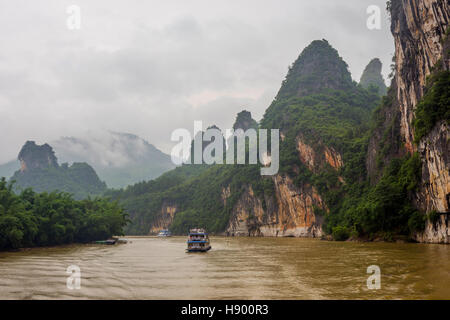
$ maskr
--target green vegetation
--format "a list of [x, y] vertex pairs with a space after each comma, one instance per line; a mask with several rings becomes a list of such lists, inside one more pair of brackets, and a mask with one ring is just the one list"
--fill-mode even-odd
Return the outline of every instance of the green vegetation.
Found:
[[[343, 190], [342, 184], [339, 180], [340, 175], [349, 182], [362, 180], [365, 176], [365, 167], [364, 163], [367, 147], [371, 112], [379, 102], [380, 98], [377, 92], [364, 89], [352, 82], [346, 65], [326, 41], [318, 41], [310, 45], [294, 64], [277, 98], [267, 110], [261, 123], [263, 129], [281, 128], [286, 138], [280, 143], [280, 174], [291, 176], [296, 184], [311, 183], [316, 186], [320, 194], [325, 194], [327, 203], [336, 203], [333, 208], [338, 206], [347, 189]], [[266, 211], [274, 210], [274, 184], [271, 177], [261, 177], [259, 165], [215, 165], [211, 166], [185, 165], [167, 173], [153, 181], [137, 184], [124, 190], [112, 191], [108, 193], [113, 199], [121, 201], [130, 214], [131, 222], [125, 232], [135, 234], [147, 234], [153, 222], [160, 217], [162, 208], [172, 206], [178, 208], [170, 228], [173, 233], [184, 234], [191, 227], [204, 227], [211, 232], [223, 232], [228, 224], [232, 209], [241, 196], [250, 186]], [[310, 172], [300, 161], [296, 147], [296, 138], [300, 132], [307, 143], [317, 149], [329, 146], [334, 148], [343, 155], [345, 167], [338, 171], [326, 165], [319, 173]], [[314, 92], [307, 95], [297, 95], [296, 90], [291, 90], [289, 95], [284, 87], [288, 81], [292, 84], [299, 81], [303, 84], [309, 81], [306, 77], [295, 75], [304, 68], [313, 68], [310, 63], [319, 64], [323, 70], [315, 75], [325, 84], [322, 88], [320, 83], [314, 82]], [[245, 111], [238, 115], [235, 127], [253, 127], [257, 125]], [[229, 187], [229, 197], [224, 201], [221, 194]], [[359, 186], [349, 183], [346, 188], [359, 190]], [[332, 86], [342, 79], [346, 79], [344, 89], [341, 83]], [[317, 48], [320, 54], [315, 54]]]
[[[126, 233], [133, 234], [146, 234], [164, 206], [175, 206], [177, 210], [174, 220], [170, 227], [171, 231], [176, 234], [185, 234], [190, 228], [199, 227], [205, 228], [210, 232], [222, 232], [227, 226], [232, 208], [247, 185], [251, 184], [255, 193], [263, 199], [265, 194], [270, 195], [273, 191], [271, 179], [268, 180], [260, 176], [260, 168], [256, 165], [237, 165], [233, 166], [225, 165], [184, 165], [171, 171], [152, 181], [140, 183], [118, 191], [111, 190], [107, 194], [113, 198], [120, 201], [129, 213], [132, 223], [126, 227]], [[230, 186], [230, 196], [225, 202], [222, 197], [223, 191]]]
[[84, 199], [90, 196], [101, 195], [107, 188], [105, 183], [100, 180], [92, 167], [85, 163], [75, 163], [71, 166], [65, 164], [42, 168], [29, 169], [23, 172], [17, 171], [10, 180], [15, 182], [14, 189], [17, 193], [27, 188], [32, 188], [37, 192], [50, 192], [57, 191], [71, 193], [75, 199]]
[[378, 92], [382, 96], [386, 95], [387, 91], [387, 88], [381, 73], [382, 67], [381, 61], [377, 58], [371, 60], [366, 67], [362, 75], [359, 84], [364, 88], [368, 90]]
[[283, 82], [278, 94], [276, 100], [288, 98], [295, 96], [309, 95], [320, 92], [324, 89], [329, 88], [334, 88], [340, 90], [345, 90], [351, 88], [353, 84], [351, 76], [348, 70], [348, 66], [339, 55], [337, 51], [325, 40], [317, 40], [312, 42], [309, 46], [304, 49], [294, 64], [290, 67], [286, 78]]
[[105, 239], [113, 235], [121, 235], [123, 227], [127, 221], [123, 210], [116, 202], [112, 202], [107, 199], [88, 199], [79, 201], [75, 200], [68, 193], [36, 193], [30, 189], [25, 189], [21, 194], [17, 195], [13, 192], [13, 185], [8, 183], [3, 177], [0, 181], [0, 250], [13, 249], [24, 247], [57, 245], [75, 242], [83, 243], [92, 241]]
[[338, 226], [350, 228], [354, 228], [357, 232], [359, 236], [365, 236], [372, 237], [378, 234], [388, 232], [394, 232], [398, 234], [408, 235], [412, 232], [423, 230], [425, 223], [424, 215], [417, 211], [412, 205], [410, 200], [410, 195], [417, 186], [421, 172], [421, 162], [417, 153], [412, 156], [408, 156], [402, 159], [393, 159], [387, 168], [386, 167], [383, 175], [379, 182], [372, 186], [365, 183], [358, 185], [362, 188], [360, 192], [348, 192], [342, 202], [332, 210], [332, 214], [328, 215], [326, 219], [325, 230], [330, 233]]
[[343, 241], [347, 240], [350, 236], [350, 233], [347, 227], [339, 226], [335, 226], [337, 227], [333, 227], [332, 232], [333, 239], [337, 241]]
[[440, 213], [439, 213], [435, 210], [431, 211], [428, 215], [428, 219], [431, 223], [436, 224], [438, 221], [440, 217]]
[[435, 125], [439, 120], [443, 120], [450, 124], [450, 71], [438, 71], [427, 79], [427, 88], [422, 99], [418, 104], [415, 113], [414, 127], [415, 131], [415, 141], [418, 143], [426, 134], [430, 132]]
[[37, 192], [50, 192], [57, 191], [66, 192], [72, 194], [75, 199], [82, 199], [91, 196], [99, 195], [106, 191], [106, 184], [99, 179], [94, 169], [86, 163], [74, 163], [70, 167], [66, 162], [59, 166], [57, 159], [51, 146], [47, 144], [42, 145], [38, 145], [33, 141], [27, 141], [19, 153], [18, 158], [21, 163], [21, 170], [16, 171], [10, 180], [15, 182], [14, 187], [14, 191], [19, 192], [28, 188], [32, 188]]
[[[365, 163], [369, 138], [371, 131], [370, 121], [372, 112], [380, 101], [380, 97], [371, 90], [355, 87], [350, 90], [340, 91], [326, 90], [321, 93], [299, 98], [293, 98], [274, 102], [265, 115], [262, 125], [266, 127], [281, 127], [288, 133], [280, 148], [281, 173], [295, 177], [296, 184], [312, 183], [323, 197], [330, 211], [325, 217], [324, 230], [336, 240], [346, 240], [350, 235], [355, 236], [373, 237], [377, 234], [383, 234], [385, 238], [391, 238], [392, 232], [407, 235], [424, 227], [424, 215], [414, 209], [409, 199], [420, 178], [421, 163], [418, 155], [392, 160], [377, 185], [370, 185], [366, 178], [366, 170]], [[295, 145], [299, 132], [308, 145], [313, 146], [316, 153], [320, 153], [324, 145], [332, 147], [343, 155], [344, 166], [338, 170], [326, 165], [317, 172], [311, 172], [300, 162]], [[384, 103], [392, 103], [389, 96], [382, 99]], [[392, 130], [385, 134], [384, 139], [389, 140]], [[339, 177], [343, 178], [344, 184], [340, 181]], [[381, 112], [376, 108], [376, 113]]]
[[[366, 88], [351, 81], [351, 77], [346, 64], [326, 41], [315, 41], [305, 49], [291, 68], [277, 96], [265, 113], [258, 127], [268, 129], [279, 128], [283, 138], [280, 144], [280, 176], [288, 175], [297, 186], [313, 185], [322, 197], [329, 211], [314, 207], [314, 212], [324, 218], [323, 230], [337, 240], [360, 237], [371, 239], [378, 237], [390, 241], [397, 235], [407, 235], [424, 229], [426, 216], [414, 208], [410, 200], [420, 180], [421, 174], [421, 162], [418, 154], [392, 159], [390, 155], [400, 142], [396, 114], [389, 117], [391, 123], [386, 123], [388, 111], [395, 108], [395, 88], [391, 87], [386, 97], [381, 97], [378, 90], [369, 84]], [[155, 221], [161, 218], [166, 207], [176, 208], [176, 214], [170, 228], [173, 233], [184, 234], [190, 227], [203, 227], [212, 232], [224, 232], [229, 222], [230, 214], [243, 193], [251, 187], [265, 210], [264, 220], [268, 213], [277, 211], [277, 202], [274, 198], [275, 189], [272, 177], [260, 177], [259, 165], [184, 165], [153, 181], [137, 184], [122, 190], [109, 192], [113, 199], [119, 200], [130, 213], [132, 222], [127, 227], [127, 232], [135, 234], [146, 234]], [[366, 162], [370, 137], [378, 127], [386, 127], [379, 142], [382, 147], [377, 159], [381, 176], [375, 181], [369, 181], [366, 169]], [[425, 110], [443, 110], [430, 105], [448, 106], [448, 89], [444, 94], [445, 80], [436, 80], [435, 94], [427, 93], [421, 108]], [[317, 157], [311, 170], [301, 161], [297, 147], [299, 139], [312, 148]], [[331, 149], [340, 154], [343, 161], [343, 167], [332, 167], [326, 160], [324, 154]], [[246, 119], [241, 122], [254, 127], [258, 124], [252, 121], [244, 111], [237, 119]], [[440, 111], [436, 114], [430, 113], [431, 120], [422, 120], [426, 124], [444, 117]], [[248, 203], [250, 216], [254, 204]]]

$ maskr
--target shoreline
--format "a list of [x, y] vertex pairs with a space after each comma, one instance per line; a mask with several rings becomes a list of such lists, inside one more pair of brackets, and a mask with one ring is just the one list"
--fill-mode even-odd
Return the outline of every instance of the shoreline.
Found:
[[[217, 234], [218, 235], [210, 234], [211, 237], [224, 238], [246, 238], [250, 239], [255, 238], [278, 239], [295, 239], [324, 241], [328, 242], [353, 243], [379, 243], [402, 244], [415, 244], [422, 245], [420, 244], [431, 245], [449, 245], [448, 243], [442, 242], [437, 243], [435, 242], [419, 242], [407, 237], [401, 237], [395, 238], [391, 241], [384, 240], [380, 237], [371, 240], [364, 238], [350, 238], [344, 241], [339, 241], [331, 239], [325, 236], [321, 237], [302, 237], [280, 236], [276, 237], [268, 236], [229, 236]], [[98, 244], [94, 242], [82, 243], [75, 242], [73, 243], [66, 244], [47, 246], [24, 247], [22, 248], [12, 249], [0, 251], [0, 253], [7, 252], [18, 252], [29, 251], [35, 249], [41, 249], [64, 248], [83, 245], [84, 246], [95, 246], [104, 247], [106, 244]], [[127, 235], [123, 238], [132, 239], [143, 239], [147, 238], [166, 239], [155, 235]], [[174, 235], [166, 238], [184, 237], [186, 235]]]

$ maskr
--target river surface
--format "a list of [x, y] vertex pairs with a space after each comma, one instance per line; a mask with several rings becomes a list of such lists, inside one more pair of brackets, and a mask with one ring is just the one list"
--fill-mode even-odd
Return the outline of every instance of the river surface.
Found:
[[[212, 250], [206, 253], [185, 253], [185, 237], [158, 238], [141, 237], [129, 239], [131, 243], [112, 246], [100, 245], [75, 245], [56, 247], [27, 249], [16, 252], [0, 252], [0, 299], [7, 299], [450, 299], [450, 245], [376, 243], [333, 242], [310, 239], [288, 238], [235, 238], [215, 237], [211, 238]], [[367, 286], [367, 268], [372, 265], [378, 265], [381, 271], [381, 289], [369, 290]], [[68, 289], [66, 268], [71, 265], [78, 265], [81, 271], [81, 289]]]

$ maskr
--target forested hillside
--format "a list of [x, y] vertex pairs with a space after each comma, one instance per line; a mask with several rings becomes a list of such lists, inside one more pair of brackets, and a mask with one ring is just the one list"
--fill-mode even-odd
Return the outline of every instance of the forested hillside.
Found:
[[[412, 239], [424, 242], [449, 242], [448, 221], [449, 199], [449, 151], [448, 140], [449, 104], [449, 67], [448, 3], [429, 1], [420, 2], [422, 15], [413, 15], [412, 3], [397, 0], [388, 2], [396, 48], [390, 89], [385, 91], [379, 59], [372, 59], [364, 71], [360, 84], [353, 82], [345, 62], [326, 40], [314, 41], [303, 51], [291, 67], [277, 95], [258, 124], [260, 128], [280, 128], [280, 172], [272, 177], [261, 177], [257, 166], [239, 166], [223, 165], [203, 166], [201, 171], [169, 189], [155, 186], [162, 186], [164, 178], [140, 186], [139, 202], [136, 202], [136, 186], [114, 193], [114, 197], [123, 202], [132, 215], [129, 232], [146, 234], [168, 227], [175, 233], [183, 233], [193, 226], [206, 227], [209, 231], [231, 235], [320, 237], [330, 235], [337, 240], [356, 238], [393, 240], [397, 238]], [[182, 174], [185, 170], [192, 171], [191, 166], [185, 166], [171, 174], [186, 176]]]
[[[305, 49], [290, 69], [277, 96], [266, 112], [260, 124], [260, 128], [280, 128], [281, 136], [279, 177], [287, 177], [293, 180], [294, 188], [313, 187], [326, 203], [322, 208], [309, 204], [315, 215], [325, 217], [325, 230], [331, 234], [333, 228], [347, 223], [336, 214], [343, 208], [345, 195], [360, 196], [365, 186], [365, 159], [369, 135], [371, 113], [381, 101], [377, 90], [367, 90], [352, 81], [345, 62], [340, 58], [336, 50], [326, 40], [314, 42]], [[264, 218], [246, 217], [250, 220], [259, 220], [251, 228], [266, 224], [269, 218], [282, 209], [276, 191], [277, 177], [261, 177], [258, 165], [223, 165], [203, 166], [199, 169], [194, 165], [186, 165], [150, 182], [136, 185], [112, 194], [115, 199], [121, 200], [130, 213], [132, 222], [127, 231], [134, 233], [145, 233], [169, 226], [174, 233], [184, 233], [190, 227], [200, 225], [212, 232], [223, 232], [230, 229], [230, 220], [235, 213], [236, 205], [248, 189], [260, 200]], [[317, 155], [317, 159], [306, 159], [299, 148], [300, 139], [302, 145], [310, 146]], [[249, 123], [238, 118], [234, 127], [239, 128], [241, 123]], [[167, 180], [181, 181], [167, 188]], [[335, 163], [325, 157], [336, 155]], [[197, 174], [192, 176], [184, 174], [196, 170]], [[249, 115], [241, 112], [240, 117]]]
[[21, 164], [21, 169], [15, 172], [9, 181], [15, 181], [14, 188], [17, 193], [27, 188], [32, 188], [37, 192], [48, 192], [57, 191], [71, 193], [75, 199], [83, 199], [89, 196], [101, 195], [107, 188], [105, 183], [100, 180], [92, 167], [86, 163], [74, 163], [70, 166], [66, 163], [59, 165], [52, 148], [47, 144], [40, 146], [29, 140], [23, 147], [20, 152], [18, 158]]
[[75, 242], [83, 243], [96, 240], [102, 240], [115, 235], [121, 235], [123, 232], [122, 228], [126, 223], [126, 216], [123, 210], [118, 204], [105, 199], [91, 199], [76, 201], [68, 193], [36, 193], [29, 188], [18, 194], [13, 193], [13, 184], [8, 184], [3, 177], [0, 181], [0, 250], [24, 247], [57, 245]]

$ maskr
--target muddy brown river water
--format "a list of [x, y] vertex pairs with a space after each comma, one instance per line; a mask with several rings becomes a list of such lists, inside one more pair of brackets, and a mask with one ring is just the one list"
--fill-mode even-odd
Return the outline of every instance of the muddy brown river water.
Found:
[[[73, 245], [60, 247], [27, 249], [16, 252], [0, 252], [0, 299], [7, 299], [450, 299], [450, 245], [376, 243], [332, 242], [309, 239], [289, 238], [235, 238], [215, 237], [211, 238], [212, 250], [206, 253], [185, 253], [185, 237], [158, 238], [142, 237], [129, 239], [131, 243], [113, 246], [95, 245]], [[381, 289], [369, 290], [367, 286], [367, 267], [371, 265], [378, 265], [381, 271]], [[77, 265], [81, 271], [80, 289], [68, 289], [66, 268], [71, 265]]]

